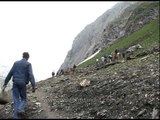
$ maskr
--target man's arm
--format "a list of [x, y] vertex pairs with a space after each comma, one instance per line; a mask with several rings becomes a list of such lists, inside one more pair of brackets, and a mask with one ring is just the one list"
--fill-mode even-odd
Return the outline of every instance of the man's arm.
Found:
[[5, 79], [3, 87], [4, 86], [5, 88], [13, 75], [13, 73], [14, 65], [13, 65], [6, 78]]
[[29, 79], [31, 83], [32, 87], [32, 92], [35, 92], [35, 80], [32, 69], [32, 65], [30, 64], [29, 63], [28, 69]]

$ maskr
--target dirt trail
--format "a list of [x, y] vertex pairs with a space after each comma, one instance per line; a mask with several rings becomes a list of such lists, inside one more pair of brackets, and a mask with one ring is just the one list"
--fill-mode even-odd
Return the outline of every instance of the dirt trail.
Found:
[[44, 92], [44, 91], [37, 89], [35, 93], [34, 92], [33, 97], [36, 97], [37, 101], [39, 101], [41, 103], [41, 107], [45, 114], [46, 118], [60, 118], [61, 116], [59, 112], [53, 111], [50, 110], [50, 105], [49, 107], [47, 100], [48, 102], [48, 100], [45, 93]]

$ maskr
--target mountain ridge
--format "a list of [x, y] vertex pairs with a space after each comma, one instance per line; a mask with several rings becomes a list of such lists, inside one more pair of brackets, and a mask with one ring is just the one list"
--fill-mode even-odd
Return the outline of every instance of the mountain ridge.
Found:
[[[120, 2], [122, 3], [118, 3], [112, 8], [108, 10], [99, 17], [92, 23], [86, 26], [75, 38], [73, 42], [71, 50], [69, 50], [67, 55], [64, 61], [58, 70], [63, 69], [71, 68], [74, 64], [78, 65], [81, 62], [99, 50], [103, 50], [110, 47], [116, 41], [122, 37], [126, 37], [132, 33], [133, 32], [141, 28], [146, 24], [153, 20], [158, 18], [159, 13], [158, 12], [158, 7], [157, 3], [153, 2]], [[143, 7], [143, 3], [149, 6], [151, 6], [151, 8]], [[139, 14], [139, 18], [135, 16]], [[147, 14], [148, 15], [143, 16], [143, 14]], [[138, 18], [136, 19], [134, 21], [134, 18]], [[135, 12], [138, 11], [138, 14]], [[152, 13], [155, 12], [154, 14]]]
[[[113, 28], [114, 33], [120, 35], [121, 30], [130, 31], [130, 34], [125, 34], [116, 41], [111, 45], [104, 45], [105, 47], [97, 55], [78, 66], [76, 68], [74, 71], [67, 72], [61, 75], [57, 75], [41, 81], [37, 82], [37, 89], [36, 93], [31, 93], [32, 89], [31, 84], [27, 85], [27, 97], [28, 95], [27, 104], [25, 110], [25, 117], [28, 119], [43, 119], [51, 118], [78, 119], [160, 119], [159, 105], [160, 107], [159, 70], [159, 54], [160, 56], [159, 39], [160, 34], [159, 13], [157, 11], [159, 7], [159, 4], [151, 2], [142, 2], [134, 9], [135, 6], [132, 6], [134, 10], [129, 16], [130, 20], [125, 21], [125, 15], [127, 16], [130, 12], [126, 14], [123, 14], [119, 17], [124, 19], [118, 19], [113, 22], [115, 24], [110, 24], [107, 28]], [[122, 59], [124, 60], [119, 60], [116, 62], [111, 62], [111, 63], [99, 61], [98, 65], [95, 61], [95, 59], [105, 55], [113, 51], [117, 48], [122, 48], [124, 52], [138, 44], [142, 46], [140, 49], [135, 49]], [[8, 104], [4, 105], [0, 105], [0, 119], [5, 118], [11, 118], [12, 114], [13, 106], [13, 102], [9, 102]], [[112, 36], [113, 32], [109, 33], [103, 30], [102, 38], [108, 35]], [[103, 43], [104, 41], [109, 38], [107, 37], [103, 39]], [[119, 20], [122, 24], [118, 26]], [[126, 25], [126, 27], [123, 23], [124, 20]], [[91, 51], [94, 53], [97, 51]], [[129, 11], [126, 10], [125, 13]]]

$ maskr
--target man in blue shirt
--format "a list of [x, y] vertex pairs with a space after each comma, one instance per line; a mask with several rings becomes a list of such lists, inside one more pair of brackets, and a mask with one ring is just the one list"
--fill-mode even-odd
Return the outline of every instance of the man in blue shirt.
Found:
[[32, 92], [35, 92], [35, 81], [34, 76], [32, 71], [32, 67], [31, 63], [28, 62], [29, 57], [29, 53], [28, 52], [24, 52], [23, 55], [23, 59], [20, 60], [15, 62], [12, 67], [5, 80], [3, 87], [3, 89], [5, 89], [7, 85], [11, 78], [12, 77], [13, 82], [13, 86], [12, 90], [13, 94], [14, 106], [13, 117], [17, 119], [18, 118], [22, 115], [24, 114], [25, 110], [26, 101], [27, 97], [26, 88], [26, 84], [28, 84], [30, 80], [32, 87]]

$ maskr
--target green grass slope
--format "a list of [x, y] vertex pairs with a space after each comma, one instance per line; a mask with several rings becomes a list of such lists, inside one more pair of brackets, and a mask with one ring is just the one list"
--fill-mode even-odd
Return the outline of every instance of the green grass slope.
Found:
[[130, 35], [126, 38], [122, 38], [118, 40], [116, 40], [118, 41], [109, 48], [101, 52], [91, 59], [87, 61], [80, 65], [79, 66], [79, 67], [83, 67], [89, 65], [91, 65], [95, 63], [96, 59], [107, 54], [109, 54], [116, 49], [122, 49], [127, 48], [132, 45], [137, 44], [141, 44], [144, 49], [148, 49], [159, 46], [159, 27], [160, 29], [159, 23], [159, 19], [157, 19], [146, 25], [142, 28], [140, 30], [136, 31]]

